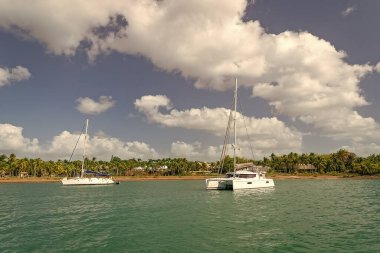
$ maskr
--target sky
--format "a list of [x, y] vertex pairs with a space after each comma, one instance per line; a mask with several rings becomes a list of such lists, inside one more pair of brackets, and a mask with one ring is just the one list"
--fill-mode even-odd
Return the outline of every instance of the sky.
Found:
[[107, 161], [112, 157], [149, 159], [184, 157], [190, 160], [217, 161], [220, 157], [232, 102], [235, 77], [238, 81], [237, 145], [239, 156], [258, 159], [271, 154], [304, 153], [331, 153], [343, 148], [362, 156], [380, 153], [380, 64], [379, 1], [366, 0], [316, 1], [292, 0], [258, 0], [254, 1], [236, 0], [116, 0], [112, 1], [92, 0], [31, 0], [26, 5], [24, 0], [0, 0], [0, 153], [22, 157], [50, 159], [68, 159], [81, 132], [85, 119], [89, 119], [89, 137], [86, 147], [88, 156]]

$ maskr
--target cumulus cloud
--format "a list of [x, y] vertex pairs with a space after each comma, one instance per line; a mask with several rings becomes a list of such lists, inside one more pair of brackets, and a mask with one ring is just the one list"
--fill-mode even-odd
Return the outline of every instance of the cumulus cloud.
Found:
[[[209, 146], [203, 145], [199, 142], [187, 143], [183, 141], [175, 141], [171, 145], [170, 157], [184, 157], [190, 160], [206, 161], [210, 162], [219, 161], [222, 152], [223, 146]], [[268, 156], [271, 154], [264, 152], [262, 150], [253, 148], [251, 143], [247, 141], [241, 141], [241, 144], [239, 141], [239, 148], [237, 151], [237, 156], [252, 159], [260, 159], [266, 155]], [[233, 148], [230, 142], [227, 146], [225, 155], [233, 156]]]
[[[181, 111], [174, 109], [170, 109], [171, 101], [165, 96], [160, 95], [156, 96], [144, 96], [134, 102], [137, 110], [145, 115], [149, 122], [156, 123], [168, 127], [174, 127], [197, 130], [201, 130], [221, 137], [224, 136], [230, 114], [230, 110], [225, 108], [210, 108], [206, 107], [200, 108], [193, 108]], [[281, 121], [276, 118], [263, 118], [259, 119], [252, 117], [248, 117], [237, 112], [237, 131], [242, 135], [239, 137], [245, 136], [238, 142], [247, 147], [251, 145], [255, 148], [255, 152], [261, 155], [273, 152], [285, 153], [292, 151], [299, 151], [302, 143], [302, 135], [298, 131], [289, 128]], [[189, 149], [192, 147], [181, 143], [174, 144], [185, 149]], [[243, 141], [248, 135], [252, 140], [251, 144], [247, 141]], [[161, 112], [159, 108], [164, 108], [168, 111], [165, 113]]]
[[176, 141], [171, 144], [171, 153], [173, 157], [185, 157], [189, 159], [196, 157], [199, 157], [201, 153], [200, 154], [201, 143], [197, 142], [196, 142], [192, 144], [186, 143], [182, 141]]
[[[227, 122], [230, 112], [230, 110], [223, 108], [210, 109], [206, 107], [200, 108], [202, 109], [194, 108], [183, 111], [179, 111], [175, 109], [171, 110], [171, 101], [165, 95], [156, 95], [158, 96], [146, 95], [135, 101], [135, 106], [137, 110], [145, 115], [148, 121], [170, 127], [179, 127], [187, 129], [193, 129], [204, 130], [210, 132], [214, 132], [221, 136], [226, 127], [219, 123], [220, 121]], [[170, 114], [164, 114], [160, 112], [161, 107], [167, 110], [170, 110]]]
[[377, 63], [376, 67], [375, 65], [375, 69], [379, 74], [380, 72], [380, 61], [379, 63]]
[[[207, 146], [201, 145], [203, 144], [199, 142], [187, 143], [183, 141], [176, 141], [171, 144], [170, 156], [173, 157], [177, 157], [181, 158], [184, 157], [190, 160], [205, 161], [211, 162], [218, 161], [220, 158], [222, 150], [222, 146]], [[227, 154], [231, 155], [231, 153], [226, 152], [228, 153]]]
[[55, 54], [74, 55], [77, 49], [83, 41], [91, 42], [91, 38], [95, 36], [93, 28], [107, 25], [111, 17], [117, 14], [119, 9], [123, 9], [122, 4], [123, 1], [109, 1], [105, 2], [100, 0], [82, 1], [69, 0], [63, 1], [57, 0], [49, 1], [39, 0], [33, 1], [33, 7], [26, 6], [24, 1], [15, 0], [17, 1], [0, 0], [0, 27], [7, 30], [20, 34], [24, 37], [28, 36], [46, 45], [48, 51]]
[[350, 151], [360, 156], [367, 156], [373, 154], [380, 154], [380, 146], [378, 141], [377, 143], [370, 141], [366, 142], [368, 143], [356, 142], [354, 142], [347, 146], [343, 146], [342, 149], [345, 149]]
[[351, 6], [349, 7], [348, 7], [344, 10], [341, 12], [342, 17], [343, 16], [347, 16], [349, 15], [356, 10], [356, 8], [352, 6]]
[[17, 66], [15, 67], [10, 69], [6, 68], [0, 68], [0, 87], [2, 86], [9, 85], [11, 82], [16, 81], [20, 81], [29, 79], [31, 76], [31, 74], [27, 68], [21, 66]]
[[[40, 144], [36, 138], [31, 139], [23, 136], [23, 128], [9, 124], [0, 124], [0, 154], [9, 154], [13, 153], [19, 156], [32, 157], [30, 158], [40, 157], [44, 159], [50, 159], [54, 160], [59, 159], [67, 159], [69, 158], [80, 135], [79, 133], [72, 133], [65, 130], [56, 136], [54, 136], [52, 140], [44, 145]], [[114, 137], [110, 137], [103, 135], [99, 135], [89, 136], [87, 140], [86, 151], [89, 157], [95, 157], [99, 159], [108, 160], [110, 159], [112, 155], [125, 159], [136, 158], [147, 159], [160, 157], [156, 150], [146, 143], [137, 141], [126, 142]], [[83, 147], [79, 144], [75, 154], [74, 159], [81, 159], [82, 151]], [[81, 136], [80, 143], [84, 141], [84, 135]]]
[[[303, 73], [299, 73], [289, 76], [280, 78], [278, 83], [260, 83], [253, 88], [254, 94], [267, 100], [276, 113], [286, 115], [293, 118], [298, 119], [304, 123], [314, 127], [316, 129], [321, 130], [323, 134], [345, 136], [349, 137], [358, 134], [363, 133], [363, 126], [367, 129], [379, 129], [378, 125], [372, 117], [363, 117], [356, 112], [354, 108], [359, 106], [368, 105], [368, 103], [362, 95], [358, 85], [358, 77], [347, 75], [345, 82], [338, 80], [343, 76], [330, 83], [323, 83], [307, 74]], [[373, 69], [369, 66], [350, 66], [363, 75]]]
[[97, 115], [101, 113], [106, 111], [111, 108], [115, 105], [115, 101], [113, 101], [111, 96], [100, 96], [99, 98], [99, 102], [97, 102], [90, 98], [86, 97], [81, 97], [77, 99], [78, 104], [76, 109], [82, 113], [92, 115]]
[[31, 139], [23, 137], [23, 128], [21, 127], [15, 126], [11, 124], [0, 124], [0, 153], [8, 153], [27, 154], [35, 152], [39, 152], [40, 149], [39, 144], [37, 139]]

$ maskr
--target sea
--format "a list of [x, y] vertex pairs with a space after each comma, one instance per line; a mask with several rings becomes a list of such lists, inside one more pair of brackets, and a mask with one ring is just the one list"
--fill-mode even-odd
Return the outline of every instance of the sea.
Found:
[[58, 183], [32, 183], [0, 184], [0, 252], [203, 252], [380, 252], [380, 180], [332, 179], [320, 179], [300, 180], [275, 180], [275, 189], [267, 189], [231, 191], [206, 191], [204, 180], [122, 182], [118, 185], [106, 186], [62, 186]]

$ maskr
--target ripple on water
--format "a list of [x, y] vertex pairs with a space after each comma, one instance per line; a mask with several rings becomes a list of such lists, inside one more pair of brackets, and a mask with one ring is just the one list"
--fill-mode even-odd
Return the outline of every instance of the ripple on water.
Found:
[[59, 252], [63, 251], [116, 252], [255, 252], [380, 252], [379, 236], [380, 232], [380, 204], [378, 200], [380, 193], [380, 181], [374, 180], [283, 180], [276, 182], [276, 189], [240, 191], [205, 191], [203, 181], [194, 181], [125, 182], [118, 186], [96, 187], [63, 187], [58, 184], [30, 184], [0, 185], [0, 216], [0, 252]]

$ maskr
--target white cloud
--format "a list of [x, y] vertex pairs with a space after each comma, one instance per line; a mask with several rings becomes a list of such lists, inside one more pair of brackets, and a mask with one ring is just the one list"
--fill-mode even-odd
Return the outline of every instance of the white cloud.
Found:
[[7, 68], [0, 68], [0, 87], [3, 86], [10, 84], [13, 81], [17, 81], [26, 80], [30, 78], [31, 76], [31, 74], [27, 68], [21, 66], [17, 66], [14, 68], [9, 69]]
[[[209, 146], [203, 145], [200, 142], [188, 143], [181, 141], [175, 141], [171, 145], [170, 157], [184, 157], [190, 160], [206, 161], [211, 162], [219, 161], [222, 152], [223, 146]], [[236, 151], [237, 156], [242, 157], [249, 159], [261, 159], [266, 156], [269, 157], [272, 152], [277, 153], [287, 153], [292, 152], [291, 149], [287, 151], [274, 148], [273, 146], [268, 149], [262, 148], [270, 143], [267, 141], [261, 141], [251, 142], [246, 139], [242, 138], [237, 140], [238, 144], [238, 148]], [[230, 140], [226, 148], [226, 155], [233, 156], [233, 148]], [[273, 144], [275, 145], [277, 141], [273, 140]]]
[[354, 153], [359, 156], [368, 156], [372, 154], [380, 154], [380, 147], [379, 142], [375, 143], [370, 140], [369, 141], [365, 143], [361, 142], [354, 142], [347, 146], [343, 146], [342, 149], [344, 149], [349, 150], [349, 151]]
[[77, 107], [78, 111], [85, 114], [93, 115], [97, 115], [101, 113], [106, 111], [111, 108], [115, 105], [115, 101], [113, 101], [111, 96], [100, 96], [99, 98], [99, 102], [97, 102], [90, 98], [86, 97], [81, 97], [77, 99], [78, 104]]
[[[201, 130], [222, 137], [225, 133], [230, 113], [230, 110], [225, 108], [194, 108], [182, 111], [174, 109], [169, 110], [166, 114], [160, 112], [160, 108], [171, 108], [170, 101], [166, 96], [159, 95], [157, 96], [144, 96], [134, 102], [137, 110], [144, 114], [150, 122], [159, 124], [168, 127], [176, 127], [195, 130]], [[263, 118], [259, 119], [252, 117], [248, 117], [238, 113], [237, 118], [238, 125], [237, 130], [242, 140], [248, 135], [252, 141], [251, 145], [255, 148], [255, 153], [264, 154], [275, 152], [284, 153], [292, 151], [299, 151], [302, 143], [302, 135], [297, 131], [289, 128], [282, 122], [275, 118]], [[241, 141], [242, 145], [248, 147], [249, 143], [245, 141]], [[189, 149], [190, 147], [183, 144], [183, 148]], [[177, 146], [182, 143], [176, 143]]]
[[356, 8], [352, 6], [351, 6], [349, 7], [348, 7], [344, 10], [341, 12], [342, 17], [343, 16], [347, 16], [349, 15], [356, 10]]
[[[40, 157], [44, 159], [50, 159], [54, 160], [59, 159], [69, 159], [70, 156], [78, 140], [80, 133], [71, 133], [67, 131], [63, 131], [58, 135], [53, 137], [52, 141], [42, 146], [36, 138], [30, 139], [23, 136], [23, 128], [9, 124], [0, 124], [0, 154], [9, 154], [13, 153], [18, 156], [35, 157]], [[112, 155], [125, 159], [136, 158], [147, 159], [160, 157], [156, 150], [146, 143], [137, 141], [125, 142], [113, 137], [109, 137], [102, 134], [100, 135], [89, 136], [87, 140], [86, 151], [88, 157], [96, 157], [97, 159], [110, 160]], [[84, 136], [82, 135], [73, 158], [75, 160], [80, 160], [82, 155]]]
[[[97, 159], [110, 160], [112, 155], [127, 159], [134, 158], [143, 158], [145, 159], [158, 157], [158, 153], [148, 144], [136, 141], [130, 142], [124, 142], [114, 137], [108, 137], [103, 134], [101, 135], [89, 136], [87, 140], [86, 151], [88, 157], [96, 157]], [[64, 130], [62, 133], [54, 137], [48, 149], [46, 150], [45, 155], [56, 157], [62, 157], [62, 155], [67, 158], [71, 153], [79, 137], [79, 134], [74, 134]], [[77, 159], [80, 159], [81, 152], [77, 151]], [[83, 149], [82, 145], [78, 144], [79, 149]], [[82, 138], [79, 143], [83, 143], [83, 135]]]
[[81, 42], [84, 40], [90, 41], [95, 36], [93, 28], [105, 25], [109, 22], [109, 17], [115, 15], [120, 10], [124, 9], [122, 1], [108, 1], [106, 2], [99, 0], [84, 1], [68, 0], [63, 1], [59, 0], [50, 0], [52, 1], [37, 0], [33, 1], [33, 6], [25, 5], [25, 2], [21, 0], [12, 1], [6, 0], [0, 0], [0, 27], [12, 31], [25, 37], [26, 36], [33, 38], [46, 45], [49, 52], [56, 54], [74, 55]]
[[380, 61], [379, 63], [377, 63], [376, 67], [375, 65], [375, 69], [379, 74], [380, 72]]
[[39, 152], [39, 144], [37, 139], [31, 139], [23, 137], [23, 128], [19, 127], [9, 124], [0, 124], [0, 153], [8, 153], [27, 154], [35, 152]]
[[[170, 127], [179, 127], [187, 129], [195, 129], [204, 130], [210, 132], [214, 132], [219, 135], [223, 135], [225, 130], [226, 124], [218, 124], [219, 121], [227, 122], [230, 111], [224, 108], [220, 108], [210, 109], [206, 107], [200, 108], [202, 109], [195, 108], [183, 111], [171, 110], [171, 103], [168, 97], [162, 95], [152, 96], [148, 95], [140, 98], [135, 101], [135, 106], [137, 110], [145, 114], [149, 122], [158, 123]], [[160, 108], [165, 108], [166, 110], [170, 110], [170, 114], [164, 114], [160, 112]]]
[[350, 111], [344, 108], [339, 109], [341, 110], [336, 109], [330, 110], [326, 109], [326, 111], [321, 113], [316, 116], [306, 116], [301, 118], [301, 120], [307, 123], [312, 122], [317, 129], [321, 130], [322, 133], [335, 139], [343, 139], [368, 138], [373, 137], [380, 136], [380, 131], [378, 123], [376, 123], [374, 119], [370, 117], [365, 118], [360, 115], [355, 111]]
[[183, 141], [176, 141], [171, 144], [170, 156], [173, 157], [183, 158], [187, 158], [188, 160], [199, 161], [203, 161], [214, 162], [219, 160], [221, 155], [222, 150], [222, 146], [217, 147], [215, 146], [207, 146], [201, 145], [203, 144], [199, 142], [187, 143]]
[[[72, 160], [81, 160], [83, 152], [84, 134], [80, 138], [80, 133], [72, 133], [68, 131], [63, 131], [59, 134], [55, 136], [48, 143], [42, 144], [35, 138], [31, 139], [23, 136], [23, 128], [9, 124], [0, 124], [0, 154], [9, 154], [14, 153], [18, 157], [41, 158], [48, 160], [69, 159], [77, 141], [78, 144], [73, 156]], [[108, 136], [101, 131], [93, 136], [88, 136], [86, 148], [86, 156], [90, 158], [95, 157], [99, 160], [110, 160], [111, 156], [117, 156], [123, 159], [139, 158], [144, 160], [151, 159], [156, 159], [164, 156], [160, 154], [149, 144], [138, 141], [132, 141], [126, 142], [114, 137]], [[219, 148], [209, 146], [203, 150], [201, 143], [198, 142], [190, 144], [178, 141], [171, 145], [171, 151], [170, 155], [174, 157], [185, 157], [192, 160], [201, 160], [214, 161], [219, 158], [220, 152]]]
[[[276, 112], [299, 120], [309, 125], [322, 132], [322, 134], [339, 137], [345, 136], [348, 138], [352, 138], [358, 134], [365, 134], [362, 129], [370, 129], [379, 131], [379, 127], [373, 118], [369, 117], [365, 118], [358, 114], [353, 108], [369, 104], [362, 95], [358, 85], [358, 77], [348, 75], [344, 77], [347, 81], [343, 82], [338, 79], [332, 83], [324, 83], [304, 73], [299, 73], [291, 76], [283, 77], [279, 79], [280, 83], [261, 83], [253, 88], [253, 93], [267, 100]], [[352, 66], [348, 68], [353, 68], [362, 75], [371, 70], [370, 66]]]
[[199, 151], [201, 147], [201, 144], [198, 142], [192, 144], [186, 143], [182, 141], [176, 141], [171, 144], [171, 152], [172, 156], [177, 157], [184, 157], [190, 159], [195, 157], [199, 157], [201, 153]]

